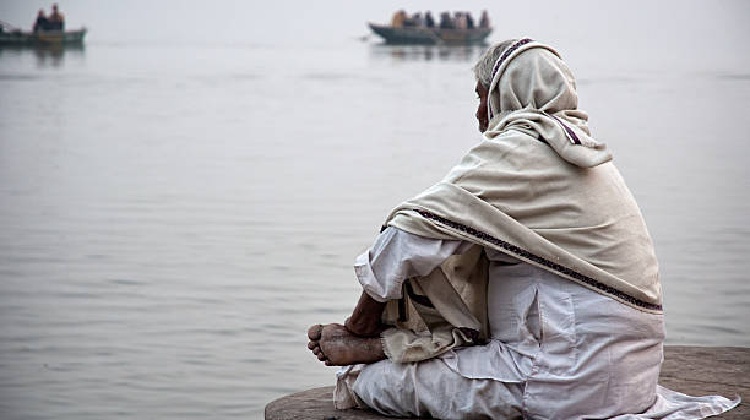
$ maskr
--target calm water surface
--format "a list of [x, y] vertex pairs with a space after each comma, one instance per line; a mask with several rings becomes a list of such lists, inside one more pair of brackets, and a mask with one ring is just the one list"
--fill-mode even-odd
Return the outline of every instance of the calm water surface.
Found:
[[[315, 386], [331, 385], [334, 369], [318, 365], [306, 349], [305, 329], [312, 323], [343, 321], [359, 293], [351, 267], [354, 257], [369, 245], [390, 208], [438, 180], [477, 140], [471, 67], [481, 48], [387, 47], [342, 36], [337, 42], [191, 45], [177, 42], [117, 42], [93, 38], [85, 50], [64, 52], [0, 50], [0, 415], [3, 419], [214, 418], [261, 418], [264, 404], [282, 395]], [[661, 265], [669, 343], [749, 347], [750, 246], [747, 131], [741, 129], [750, 99], [750, 73], [729, 58], [716, 67], [650, 62], [620, 68], [619, 52], [603, 49], [594, 57], [571, 36], [561, 38], [561, 49], [578, 75], [581, 106], [591, 112], [594, 133], [614, 149], [617, 163], [641, 205], [656, 244]]]

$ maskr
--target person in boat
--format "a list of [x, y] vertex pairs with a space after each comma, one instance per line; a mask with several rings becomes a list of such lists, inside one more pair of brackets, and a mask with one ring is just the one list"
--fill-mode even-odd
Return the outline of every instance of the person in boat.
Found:
[[65, 27], [65, 21], [64, 16], [59, 10], [58, 4], [54, 3], [52, 6], [52, 12], [49, 17], [48, 30], [55, 30], [64, 31]]
[[430, 11], [426, 11], [424, 16], [425, 26], [428, 28], [434, 28], [435, 26], [435, 21]]
[[425, 20], [421, 12], [415, 12], [410, 19], [411, 23], [414, 27], [416, 27], [420, 28], [425, 26]]
[[471, 12], [465, 12], [467, 27], [467, 29], [474, 29], [475, 27], [475, 22]]
[[449, 12], [445, 11], [440, 13], [439, 28], [442, 29], [450, 29], [455, 27], [454, 21]]
[[483, 10], [480, 16], [479, 27], [482, 28], [488, 28], [490, 27], [490, 23], [489, 16], [487, 10]]
[[36, 19], [33, 26], [33, 32], [43, 31], [48, 29], [49, 24], [49, 20], [46, 15], [44, 9], [39, 9]]
[[440, 182], [394, 208], [371, 247], [356, 259], [354, 270], [363, 291], [350, 316], [342, 324], [314, 325], [308, 329], [308, 347], [322, 363], [339, 366], [333, 400], [337, 408], [367, 407], [388, 416], [425, 416], [447, 419], [470, 418], [513, 418], [558, 419], [603, 418], [632, 414], [630, 418], [664, 418], [696, 419], [728, 410], [739, 403], [719, 396], [695, 398], [657, 386], [664, 338], [661, 285], [653, 244], [640, 210], [612, 160], [612, 152], [592, 136], [585, 111], [579, 110], [574, 76], [557, 51], [548, 45], [528, 39], [505, 41], [489, 48], [473, 67], [479, 104], [475, 114], [483, 137]]
[[397, 10], [392, 16], [391, 23], [391, 27], [397, 28], [401, 28], [405, 26], [405, 22], [407, 19], [407, 15], [405, 11], [403, 10]]
[[467, 29], [468, 25], [468, 21], [466, 16], [464, 12], [458, 11], [454, 13], [454, 17], [453, 21], [455, 22], [455, 27], [458, 29]]
[[405, 13], [405, 16], [403, 22], [403, 27], [419, 27], [420, 25], [421, 15], [417, 12], [410, 16], [409, 15]]

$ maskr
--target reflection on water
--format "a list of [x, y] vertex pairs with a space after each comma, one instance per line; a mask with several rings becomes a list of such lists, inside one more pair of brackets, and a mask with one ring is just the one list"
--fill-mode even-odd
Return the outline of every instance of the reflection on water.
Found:
[[85, 58], [85, 48], [83, 45], [77, 46], [70, 46], [51, 45], [47, 46], [0, 46], [0, 60], [5, 56], [20, 56], [33, 55], [35, 58], [35, 63], [38, 68], [53, 67], [62, 67], [65, 63], [66, 58], [70, 59], [81, 60]]
[[398, 61], [440, 60], [449, 61], [471, 61], [480, 55], [488, 47], [485, 45], [468, 45], [464, 46], [446, 45], [399, 45], [371, 44], [369, 49], [371, 58], [382, 59], [386, 58]]

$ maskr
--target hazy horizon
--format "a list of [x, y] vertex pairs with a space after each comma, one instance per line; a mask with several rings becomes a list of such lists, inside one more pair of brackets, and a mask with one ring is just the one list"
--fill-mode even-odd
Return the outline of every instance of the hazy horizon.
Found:
[[[734, 71], [750, 67], [750, 56], [745, 42], [750, 36], [750, 2], [739, 0], [726, 1], [690, 0], [603, 2], [594, 0], [491, 3], [473, 0], [457, 3], [450, 1], [400, 1], [354, 2], [343, 0], [317, 2], [312, 6], [300, 0], [285, 0], [259, 3], [234, 0], [205, 1], [187, 0], [100, 2], [88, 0], [69, 0], [58, 2], [70, 28], [85, 26], [90, 30], [87, 43], [163, 43], [181, 45], [251, 46], [294, 45], [309, 47], [349, 43], [370, 35], [365, 22], [388, 22], [393, 11], [402, 8], [409, 12], [454, 10], [458, 7], [476, 14], [484, 9], [488, 9], [494, 29], [491, 41], [526, 36], [552, 43], [564, 51], [586, 52], [593, 55], [602, 47], [622, 51], [607, 63], [598, 63], [590, 56], [584, 62], [614, 69], [642, 68], [656, 71], [666, 69], [688, 71]], [[17, 0], [0, 2], [0, 19], [26, 29], [30, 28], [39, 7], [49, 10], [51, 3], [39, 3]]]

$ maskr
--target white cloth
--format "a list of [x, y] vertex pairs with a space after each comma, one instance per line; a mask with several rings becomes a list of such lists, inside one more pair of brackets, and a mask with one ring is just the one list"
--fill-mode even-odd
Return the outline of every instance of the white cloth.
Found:
[[[343, 368], [338, 375], [336, 405], [341, 408], [362, 403], [388, 416], [430, 415], [437, 418], [464, 418], [483, 415], [492, 418], [515, 418], [520, 417], [548, 419], [607, 418], [638, 419], [642, 418], [697, 419], [726, 411], [739, 403], [722, 397], [691, 397], [656, 386], [662, 359], [663, 315], [640, 311], [549, 272], [496, 251], [487, 250], [490, 262], [488, 304], [491, 341], [486, 345], [463, 348], [451, 351], [438, 358], [418, 363], [399, 364], [386, 360], [372, 365]], [[389, 227], [378, 238], [372, 248], [356, 259], [355, 270], [364, 289], [377, 300], [400, 298], [403, 282], [410, 277], [422, 276], [441, 264], [442, 260], [467, 248], [467, 242], [427, 239]]]

